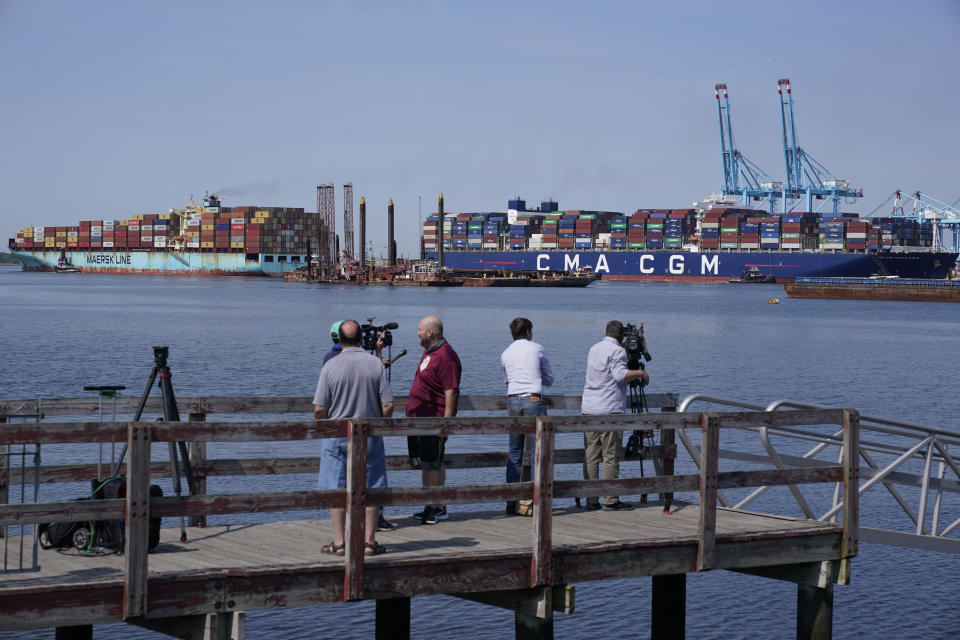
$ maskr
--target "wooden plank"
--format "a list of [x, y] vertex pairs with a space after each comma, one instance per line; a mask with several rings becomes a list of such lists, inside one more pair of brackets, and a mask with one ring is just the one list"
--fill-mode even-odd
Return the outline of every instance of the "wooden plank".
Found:
[[[345, 436], [347, 425], [346, 420], [312, 420], [308, 421], [197, 422], [145, 422], [152, 430], [152, 440], [159, 442], [289, 441]], [[507, 422], [501, 417], [425, 418], [385, 418], [369, 419], [368, 426], [371, 435], [392, 436], [419, 435], [493, 435], [511, 433], [534, 433], [535, 417], [514, 417]], [[0, 431], [0, 444], [91, 442], [120, 442], [124, 440], [128, 423], [66, 422], [62, 423], [14, 423]], [[699, 425], [699, 413], [647, 413], [643, 414], [616, 414], [601, 416], [555, 416], [557, 433], [638, 429], [692, 428]], [[734, 412], [719, 414], [722, 428], [741, 428], [751, 426], [785, 426], [807, 424], [841, 424], [842, 409], [819, 409], [766, 412]]]
[[533, 535], [533, 552], [531, 568], [531, 587], [550, 584], [552, 576], [552, 518], [553, 496], [553, 458], [554, 434], [553, 421], [551, 417], [542, 416], [537, 418], [536, 455], [534, 486], [534, 501], [535, 505]]
[[716, 528], [717, 480], [719, 440], [719, 418], [714, 414], [701, 414], [701, 444], [700, 479], [699, 493], [700, 497], [700, 518], [698, 533], [697, 571], [712, 569], [715, 562]]
[[766, 426], [771, 427], [828, 424], [841, 425], [843, 420], [843, 409], [798, 409], [794, 410], [772, 411], [761, 411], [717, 412], [719, 428], [738, 428]]
[[126, 479], [127, 488], [125, 526], [124, 581], [124, 597], [123, 618], [143, 616], [147, 610], [147, 578], [148, 564], [147, 560], [149, 531], [149, 488], [150, 480], [147, 470], [150, 457], [151, 434], [149, 429], [141, 426], [130, 426], [127, 444], [129, 473]]
[[844, 477], [844, 467], [835, 465], [814, 468], [792, 469], [775, 469], [751, 471], [724, 472], [717, 475], [718, 489], [801, 484], [836, 482], [842, 481]]
[[[177, 397], [178, 406], [189, 413], [208, 414], [279, 414], [291, 413], [312, 414], [312, 397], [254, 397]], [[72, 415], [98, 415], [98, 398], [84, 397], [80, 398], [9, 399], [0, 399], [0, 406], [13, 407], [35, 407], [49, 416]], [[458, 406], [463, 411], [483, 410], [490, 411], [506, 411], [507, 403], [505, 396], [487, 396], [467, 395], [460, 398]], [[545, 397], [548, 408], [579, 411], [581, 407], [581, 395], [551, 395]], [[647, 393], [646, 397], [648, 408], [677, 407], [679, 395], [675, 393]], [[118, 414], [134, 414], [139, 404], [139, 397], [119, 396], [116, 400]], [[159, 396], [149, 397], [144, 410], [148, 413], [163, 412]], [[401, 414], [406, 410], [407, 396], [394, 396], [394, 412]]]

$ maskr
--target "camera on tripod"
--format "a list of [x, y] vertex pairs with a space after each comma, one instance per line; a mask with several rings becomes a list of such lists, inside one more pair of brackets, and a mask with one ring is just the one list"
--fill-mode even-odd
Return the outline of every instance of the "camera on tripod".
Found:
[[[372, 352], [376, 351], [377, 347], [377, 343], [382, 333], [383, 337], [382, 347], [389, 347], [393, 345], [391, 330], [397, 329], [400, 325], [396, 322], [389, 322], [377, 327], [371, 323], [361, 325], [362, 349]], [[369, 318], [367, 322], [372, 322], [373, 318]]]
[[644, 361], [648, 362], [653, 359], [647, 349], [644, 333], [644, 329], [643, 325], [625, 324], [621, 344], [626, 351], [628, 363], [628, 369], [645, 369]]

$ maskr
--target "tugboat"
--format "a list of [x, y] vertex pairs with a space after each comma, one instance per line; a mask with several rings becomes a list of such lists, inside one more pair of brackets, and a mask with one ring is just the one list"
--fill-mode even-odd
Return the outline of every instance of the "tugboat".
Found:
[[775, 277], [771, 274], [765, 274], [760, 271], [758, 267], [754, 266], [749, 269], [742, 272], [740, 278], [732, 278], [728, 281], [731, 283], [776, 283]]
[[54, 272], [59, 273], [81, 273], [81, 269], [73, 265], [67, 257], [65, 253], [65, 249], [61, 248], [60, 256], [59, 256], [57, 264], [54, 268]]

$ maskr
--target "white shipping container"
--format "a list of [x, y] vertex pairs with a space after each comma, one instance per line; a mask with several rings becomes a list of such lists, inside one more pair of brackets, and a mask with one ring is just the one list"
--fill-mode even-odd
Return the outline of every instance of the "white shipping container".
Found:
[[187, 248], [200, 248], [201, 246], [199, 241], [194, 241], [192, 242], [187, 242], [186, 244]]
[[149, 224], [141, 224], [140, 227], [141, 232], [147, 231], [151, 233], [153, 229], [153, 225]]
[[99, 233], [102, 232], [102, 225], [96, 225], [90, 227], [91, 234]]
[[231, 224], [244, 224], [247, 220], [243, 217], [235, 217], [231, 218]]
[[207, 213], [218, 213], [220, 212], [220, 208], [218, 207], [207, 207], [203, 210]]
[[68, 231], [67, 233], [67, 237], [70, 237], [74, 238], [78, 237], [78, 232], [76, 231]]
[[106, 248], [110, 248], [114, 247], [114, 242], [112, 241], [102, 241], [102, 246]]
[[188, 220], [187, 222], [187, 226], [190, 227], [199, 227], [202, 225], [201, 224], [200, 220]]
[[152, 243], [154, 239], [152, 235], [141, 235], [140, 239], [142, 243], [146, 242], [147, 243]]

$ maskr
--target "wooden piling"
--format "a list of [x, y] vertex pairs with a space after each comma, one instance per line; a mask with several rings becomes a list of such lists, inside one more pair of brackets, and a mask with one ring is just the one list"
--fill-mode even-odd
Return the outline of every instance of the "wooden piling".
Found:
[[380, 599], [376, 600], [375, 621], [375, 640], [409, 640], [411, 625], [411, 598], [391, 598], [389, 599]]
[[686, 574], [674, 574], [670, 575], [656, 575], [652, 577], [651, 618], [651, 640], [671, 640], [684, 639], [685, 633]]
[[832, 636], [833, 591], [832, 585], [822, 588], [804, 584], [798, 584], [797, 591], [797, 640], [831, 640]]

